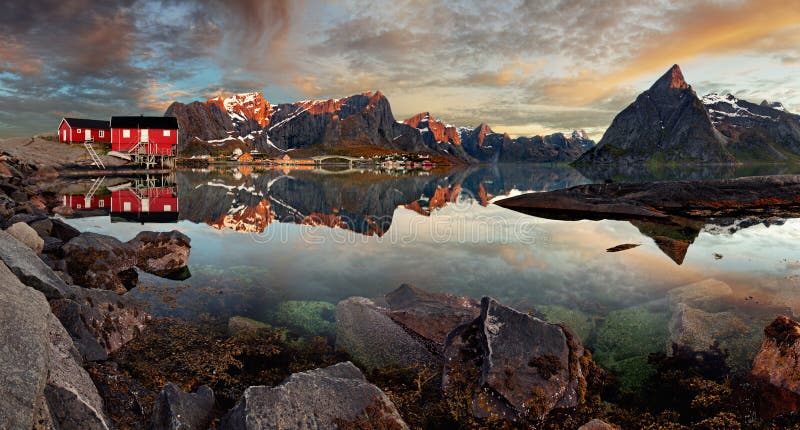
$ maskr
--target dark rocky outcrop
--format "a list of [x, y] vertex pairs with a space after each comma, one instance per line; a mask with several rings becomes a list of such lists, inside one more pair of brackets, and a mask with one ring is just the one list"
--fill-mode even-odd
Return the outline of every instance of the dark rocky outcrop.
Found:
[[774, 216], [781, 213], [796, 214], [800, 201], [800, 176], [786, 175], [784, 176], [752, 177], [700, 182], [681, 181], [634, 184], [599, 184], [585, 185], [543, 193], [530, 193], [496, 202], [500, 206], [533, 214], [548, 214], [566, 219], [637, 219], [662, 220], [674, 216], [711, 218], [728, 215], [744, 216], [750, 214], [763, 215], [765, 209], [770, 209]]
[[730, 163], [735, 159], [725, 148], [726, 139], [713, 125], [703, 104], [694, 91], [685, 81], [679, 66], [674, 65], [646, 91], [639, 95], [635, 101], [616, 116], [596, 147], [589, 150], [577, 160], [575, 164], [642, 164], [652, 162], [708, 163]]
[[167, 383], [160, 392], [153, 411], [152, 430], [203, 430], [209, 427], [212, 419], [215, 400], [213, 390], [207, 386], [201, 386], [193, 393], [184, 393], [179, 387], [172, 383]]
[[130, 246], [110, 236], [89, 232], [85, 232], [72, 239], [63, 246], [67, 271], [75, 283], [84, 287], [110, 290], [122, 294], [136, 286], [137, 276], [132, 276], [131, 272], [136, 262], [136, 254]]
[[240, 401], [221, 421], [218, 428], [224, 430], [286, 429], [291, 428], [308, 429], [367, 428], [408, 429], [392, 402], [380, 389], [366, 381], [360, 370], [348, 361], [324, 368], [294, 374], [277, 387], [256, 386], [248, 388]]
[[539, 420], [556, 408], [574, 408], [585, 401], [587, 392], [587, 374], [591, 372], [592, 362], [590, 356], [570, 330], [562, 325], [551, 324], [502, 305], [493, 299], [486, 297], [481, 300], [481, 314], [477, 319], [454, 330], [448, 337], [445, 349], [444, 389], [450, 395], [456, 397], [471, 395], [473, 414], [478, 417], [504, 417], [508, 419]]
[[75, 283], [85, 287], [109, 290], [122, 294], [137, 285], [138, 277], [135, 267], [158, 276], [185, 279], [187, 275], [187, 265], [190, 249], [190, 238], [177, 231], [169, 232], [140, 232], [132, 241], [122, 242], [110, 236], [89, 232], [85, 232], [69, 240], [62, 248], [67, 273], [71, 276]]

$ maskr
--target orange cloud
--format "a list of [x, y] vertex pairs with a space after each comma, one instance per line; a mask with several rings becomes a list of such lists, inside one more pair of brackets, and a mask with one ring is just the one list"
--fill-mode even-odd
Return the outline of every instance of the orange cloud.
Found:
[[718, 3], [699, 5], [676, 18], [678, 24], [667, 32], [654, 35], [643, 41], [630, 60], [601, 75], [587, 72], [565, 79], [560, 79], [543, 84], [542, 89], [547, 96], [573, 104], [588, 104], [613, 92], [619, 85], [644, 75], [667, 69], [673, 63], [677, 63], [703, 55], [714, 55], [768, 48], [774, 50], [796, 49], [800, 36], [800, 2], [787, 2], [783, 0], [747, 0], [736, 6]]

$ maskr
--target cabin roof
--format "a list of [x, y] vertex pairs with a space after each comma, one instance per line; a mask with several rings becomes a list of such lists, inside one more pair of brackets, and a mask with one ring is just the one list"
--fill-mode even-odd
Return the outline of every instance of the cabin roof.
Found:
[[71, 127], [88, 128], [105, 129], [109, 129], [109, 121], [89, 119], [75, 118], [63, 118]]
[[137, 116], [111, 116], [111, 128], [133, 128], [156, 129], [178, 129], [178, 123], [176, 117], [159, 117]]

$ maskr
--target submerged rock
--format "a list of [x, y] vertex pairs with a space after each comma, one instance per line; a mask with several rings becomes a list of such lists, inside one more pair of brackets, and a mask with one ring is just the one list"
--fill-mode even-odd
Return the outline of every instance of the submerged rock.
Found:
[[241, 316], [234, 316], [228, 319], [228, 333], [231, 337], [241, 332], [271, 328], [268, 324], [252, 319]]
[[186, 270], [190, 252], [190, 238], [177, 230], [167, 232], [141, 232], [128, 243], [133, 249], [136, 257], [136, 265], [143, 271], [163, 277], [184, 279], [183, 274]]
[[0, 258], [11, 271], [25, 284], [42, 292], [49, 299], [54, 299], [62, 297], [66, 290], [66, 285], [36, 254], [32, 249], [4, 231], [0, 231]]
[[42, 252], [44, 245], [44, 241], [34, 229], [24, 222], [18, 222], [7, 228], [6, 232], [33, 250], [35, 253], [39, 254]]
[[173, 383], [167, 383], [160, 392], [153, 411], [153, 430], [205, 430], [211, 422], [215, 399], [213, 391], [210, 387], [204, 385], [200, 387], [193, 393], [185, 393]]
[[286, 429], [308, 429], [367, 428], [407, 429], [408, 427], [389, 398], [377, 387], [367, 382], [360, 370], [348, 361], [328, 367], [294, 374], [277, 387], [255, 386], [248, 388], [239, 402], [220, 422], [219, 429], [224, 430]]
[[336, 310], [337, 329], [336, 344], [337, 349], [346, 351], [357, 362], [370, 370], [394, 365], [405, 366], [413, 366], [419, 364], [434, 364], [439, 361], [428, 349], [423, 342], [410, 334], [387, 315], [387, 309], [380, 307], [372, 300], [361, 297], [352, 297], [338, 303]]
[[326, 336], [335, 334], [336, 326], [334, 321], [335, 309], [335, 305], [331, 303], [322, 301], [296, 301], [292, 300], [283, 302], [279, 304], [275, 314], [275, 324], [287, 327], [294, 330], [298, 330], [302, 334], [317, 335]]
[[587, 375], [591, 359], [579, 341], [570, 330], [561, 325], [552, 324], [502, 305], [492, 298], [484, 297], [481, 302], [481, 315], [471, 323], [458, 328], [449, 335], [445, 347], [445, 366], [443, 384], [447, 395], [460, 399], [466, 394], [472, 397], [471, 408], [476, 417], [504, 417], [508, 419], [539, 420], [556, 408], [573, 408], [584, 402], [587, 392]]

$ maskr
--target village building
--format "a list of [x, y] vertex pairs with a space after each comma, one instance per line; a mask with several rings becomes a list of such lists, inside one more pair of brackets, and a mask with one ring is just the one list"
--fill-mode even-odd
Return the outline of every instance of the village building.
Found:
[[111, 141], [111, 137], [109, 121], [75, 118], [62, 118], [58, 128], [58, 138], [61, 143], [78, 143], [91, 142], [108, 143]]
[[175, 155], [178, 142], [178, 126], [177, 119], [173, 117], [118, 116], [113, 116], [110, 121], [112, 150], [123, 153], [142, 153], [151, 155], [170, 156]]

